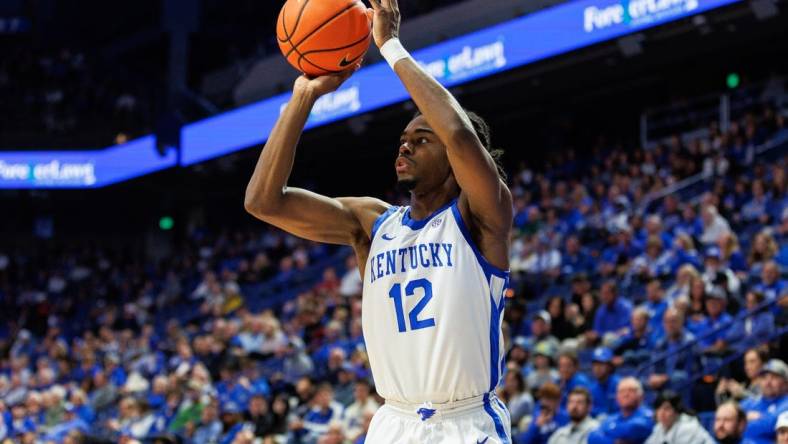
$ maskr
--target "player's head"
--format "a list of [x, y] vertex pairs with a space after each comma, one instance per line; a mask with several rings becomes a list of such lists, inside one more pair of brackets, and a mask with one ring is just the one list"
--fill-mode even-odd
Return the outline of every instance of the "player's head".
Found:
[[[449, 164], [445, 146], [421, 113], [417, 112], [401, 134], [400, 139], [398, 154], [395, 164], [399, 187], [408, 191], [424, 191], [439, 188], [443, 186], [457, 188], [457, 184]], [[491, 142], [489, 126], [481, 117], [471, 111], [465, 111], [481, 143], [490, 153], [496, 163], [500, 177], [505, 178], [505, 174], [500, 162], [503, 150], [491, 150]]]

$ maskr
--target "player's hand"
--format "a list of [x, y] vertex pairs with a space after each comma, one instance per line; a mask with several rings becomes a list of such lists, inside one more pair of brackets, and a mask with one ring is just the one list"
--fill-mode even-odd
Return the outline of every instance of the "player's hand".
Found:
[[311, 78], [303, 74], [296, 79], [294, 86], [294, 94], [304, 93], [312, 95], [317, 98], [336, 90], [356, 71], [360, 68], [362, 62], [360, 59], [353, 67], [344, 71], [339, 73], [320, 76]]
[[369, 0], [373, 8], [366, 10], [372, 20], [373, 26], [373, 36], [375, 43], [379, 48], [387, 41], [392, 38], [398, 38], [400, 22], [401, 18], [397, 0]]

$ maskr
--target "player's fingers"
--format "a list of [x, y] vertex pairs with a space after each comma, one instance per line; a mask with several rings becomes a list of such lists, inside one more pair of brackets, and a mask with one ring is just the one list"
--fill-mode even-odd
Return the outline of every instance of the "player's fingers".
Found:
[[374, 9], [370, 8], [367, 8], [366, 13], [371, 23], [373, 21], [374, 17]]
[[395, 10], [393, 11], [398, 11], [398, 0], [386, 0], [384, 1], [388, 1], [390, 9]]
[[382, 4], [381, 6], [380, 0], [369, 0], [371, 5], [372, 5], [372, 8], [376, 11], [383, 9]]
[[391, 5], [389, 0], [380, 0], [380, 2], [383, 8], [387, 10], [389, 10], [391, 9]]

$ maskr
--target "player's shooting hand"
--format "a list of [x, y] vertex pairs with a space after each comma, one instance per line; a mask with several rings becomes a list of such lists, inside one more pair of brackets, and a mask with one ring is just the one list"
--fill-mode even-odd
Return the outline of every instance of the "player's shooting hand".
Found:
[[397, 0], [369, 0], [372, 6], [367, 12], [373, 23], [373, 36], [375, 43], [379, 48], [387, 41], [392, 38], [398, 38], [399, 32], [399, 27], [401, 18]]
[[336, 90], [356, 71], [360, 68], [362, 62], [360, 59], [353, 68], [334, 74], [330, 74], [311, 78], [303, 74], [296, 79], [294, 86], [294, 94], [310, 94], [317, 98]]

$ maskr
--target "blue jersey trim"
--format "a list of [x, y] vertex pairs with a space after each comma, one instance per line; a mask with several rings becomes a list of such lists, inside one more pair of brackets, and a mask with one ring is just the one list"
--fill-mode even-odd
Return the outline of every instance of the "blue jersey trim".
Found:
[[386, 219], [393, 213], [397, 211], [400, 208], [396, 206], [390, 206], [388, 210], [381, 214], [375, 221], [373, 225], [370, 240], [374, 240], [376, 234], [379, 228]]
[[444, 211], [448, 208], [453, 205], [456, 200], [456, 198], [450, 202], [435, 211], [426, 218], [419, 220], [412, 219], [410, 216], [411, 208], [407, 207], [403, 216], [402, 224], [407, 226], [414, 230], [418, 230], [422, 228], [432, 219]]
[[[489, 390], [492, 391], [497, 387], [499, 380], [500, 353], [499, 346], [501, 328], [499, 324], [500, 320], [500, 310], [493, 297], [490, 293], [491, 310], [490, 329], [490, 385]], [[503, 305], [503, 301], [501, 301], [501, 308]]]
[[509, 271], [503, 270], [489, 263], [483, 256], [473, 241], [469, 231], [463, 220], [456, 199], [452, 203], [452, 212], [457, 223], [466, 241], [473, 251], [479, 263], [487, 276], [492, 275], [508, 280]]
[[492, 419], [494, 423], [496, 432], [502, 443], [509, 443], [508, 437], [504, 429], [503, 423], [501, 419], [497, 413], [493, 409], [489, 397], [489, 393], [486, 393], [483, 399], [484, 409], [486, 412]]

